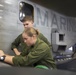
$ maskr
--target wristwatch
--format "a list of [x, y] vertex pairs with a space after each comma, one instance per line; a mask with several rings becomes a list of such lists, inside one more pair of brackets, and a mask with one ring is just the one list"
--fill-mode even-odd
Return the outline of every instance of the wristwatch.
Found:
[[4, 61], [6, 56], [5, 55], [0, 57], [0, 61]]

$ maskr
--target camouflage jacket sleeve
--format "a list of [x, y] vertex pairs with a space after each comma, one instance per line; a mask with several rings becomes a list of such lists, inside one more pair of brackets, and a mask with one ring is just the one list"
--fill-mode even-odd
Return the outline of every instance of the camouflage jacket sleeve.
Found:
[[22, 34], [20, 34], [14, 41], [11, 45], [11, 49], [13, 50], [13, 48], [17, 48], [21, 42], [22, 40], [23, 42], [22, 38]]

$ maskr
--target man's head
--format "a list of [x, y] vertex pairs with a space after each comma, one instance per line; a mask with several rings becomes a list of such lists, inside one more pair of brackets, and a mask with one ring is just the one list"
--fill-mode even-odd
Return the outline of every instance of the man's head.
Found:
[[33, 22], [34, 24], [33, 17], [31, 16], [26, 16], [23, 20], [22, 22], [24, 26], [24, 28], [34, 27], [33, 26]]

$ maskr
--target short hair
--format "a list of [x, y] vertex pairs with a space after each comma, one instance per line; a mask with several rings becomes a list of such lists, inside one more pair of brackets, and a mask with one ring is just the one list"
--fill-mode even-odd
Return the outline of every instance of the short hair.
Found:
[[22, 32], [25, 33], [29, 36], [32, 37], [34, 35], [38, 36], [39, 35], [39, 31], [36, 29], [32, 27], [28, 28], [27, 28]]
[[29, 21], [33, 21], [34, 23], [34, 20], [32, 16], [25, 16], [22, 21], [22, 22]]

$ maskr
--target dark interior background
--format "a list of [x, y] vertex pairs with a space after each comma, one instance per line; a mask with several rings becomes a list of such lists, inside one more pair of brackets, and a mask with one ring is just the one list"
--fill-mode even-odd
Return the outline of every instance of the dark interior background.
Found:
[[30, 0], [45, 7], [52, 9], [57, 12], [63, 14], [67, 16], [76, 17], [76, 0]]

